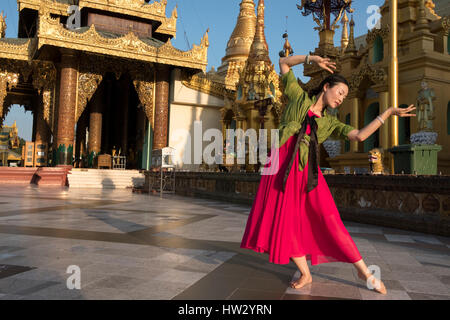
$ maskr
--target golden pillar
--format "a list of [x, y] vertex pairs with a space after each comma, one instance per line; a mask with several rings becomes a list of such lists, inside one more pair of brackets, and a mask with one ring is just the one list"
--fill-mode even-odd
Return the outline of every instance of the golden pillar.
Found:
[[100, 153], [101, 149], [102, 133], [103, 111], [103, 86], [100, 86], [97, 90], [92, 99], [90, 103], [89, 131], [89, 137], [88, 148], [89, 156], [93, 159]]
[[84, 165], [82, 161], [83, 157], [85, 157], [87, 153], [86, 146], [86, 128], [88, 127], [89, 121], [89, 115], [87, 111], [87, 110], [84, 111], [80, 117], [77, 124], [76, 135], [75, 159], [75, 166], [78, 167], [83, 167], [83, 164]]
[[[380, 127], [380, 144], [382, 148], [386, 150], [390, 147], [389, 142], [389, 127], [386, 122], [386, 124]], [[390, 102], [389, 97], [389, 93], [390, 92], [384, 91], [380, 93], [379, 92], [380, 113], [380, 114], [386, 111], [389, 107], [389, 102]]]
[[[356, 128], [359, 128], [359, 116], [360, 104], [360, 100], [357, 96], [352, 99], [352, 108], [351, 125]], [[351, 141], [350, 144], [350, 151], [355, 153], [358, 152], [358, 141]]]
[[[397, 27], [398, 19], [398, 6], [397, 0], [390, 0], [390, 20], [391, 24], [390, 45], [391, 52], [390, 71], [390, 105], [395, 108], [399, 107], [398, 106], [398, 43], [397, 45], [398, 37], [398, 25]], [[391, 117], [389, 122], [391, 130], [391, 136], [390, 147], [397, 146], [398, 144], [398, 117], [394, 116], [395, 117]], [[390, 162], [391, 172], [394, 173], [394, 162], [392, 157]]]
[[61, 49], [61, 76], [59, 93], [58, 120], [56, 142], [56, 164], [63, 165], [72, 165], [75, 120], [76, 98], [77, 93], [78, 67], [76, 52], [68, 49]]
[[158, 65], [156, 68], [156, 93], [155, 102], [154, 137], [153, 150], [161, 149], [167, 147], [168, 135], [168, 124], [169, 102], [169, 94], [170, 68], [165, 65]]

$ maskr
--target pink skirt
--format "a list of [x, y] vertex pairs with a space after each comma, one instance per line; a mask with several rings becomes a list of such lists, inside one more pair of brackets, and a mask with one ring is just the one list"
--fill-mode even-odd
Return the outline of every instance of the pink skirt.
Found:
[[353, 263], [361, 260], [361, 256], [354, 242], [343, 224], [331, 193], [319, 167], [318, 186], [307, 194], [306, 190], [308, 170], [308, 163], [302, 172], [298, 170], [298, 156], [296, 156], [286, 184], [285, 192], [282, 191], [282, 186], [284, 174], [296, 143], [296, 136], [292, 136], [277, 152], [271, 152], [270, 160], [265, 166], [246, 226], [245, 232], [240, 247], [269, 255], [269, 261], [278, 264], [288, 264], [291, 257], [300, 257], [304, 256], [311, 261], [311, 265], [332, 262], [340, 262]]

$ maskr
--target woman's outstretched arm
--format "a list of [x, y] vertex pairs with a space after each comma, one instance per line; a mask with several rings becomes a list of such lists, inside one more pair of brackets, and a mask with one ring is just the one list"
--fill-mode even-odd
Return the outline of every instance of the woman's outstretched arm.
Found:
[[[291, 67], [304, 63], [306, 60], [307, 55], [296, 55], [292, 56], [286, 57], [281, 57], [279, 61], [280, 67], [280, 71], [282, 75], [289, 72]], [[332, 73], [334, 73], [332, 69], [336, 70], [336, 63], [331, 61], [329, 58], [323, 58], [319, 56], [311, 55], [309, 57], [310, 61], [315, 63], [322, 68]]]
[[355, 129], [348, 133], [348, 139], [351, 141], [356, 141], [360, 142], [364, 141], [374, 133], [383, 123], [385, 121], [392, 115], [402, 117], [408, 117], [417, 116], [415, 114], [408, 113], [416, 109], [412, 103], [409, 107], [405, 108], [396, 108], [390, 107], [379, 116], [381, 119], [376, 118], [366, 126], [360, 130]]

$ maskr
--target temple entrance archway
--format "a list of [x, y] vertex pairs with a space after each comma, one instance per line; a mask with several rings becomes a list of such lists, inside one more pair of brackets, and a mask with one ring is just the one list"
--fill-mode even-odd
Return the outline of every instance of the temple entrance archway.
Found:
[[76, 128], [76, 145], [75, 154], [77, 167], [91, 167], [95, 165], [95, 158], [100, 154], [108, 154], [112, 156], [126, 156], [126, 169], [145, 169], [143, 158], [147, 157], [146, 153], [148, 149], [144, 146], [146, 142], [146, 133], [148, 129], [148, 119], [130, 75], [126, 73], [118, 77], [113, 73], [106, 73], [98, 87], [78, 120]]

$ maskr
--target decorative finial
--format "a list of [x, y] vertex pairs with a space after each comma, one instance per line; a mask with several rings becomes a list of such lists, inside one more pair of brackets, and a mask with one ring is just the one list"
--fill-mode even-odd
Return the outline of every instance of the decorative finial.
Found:
[[283, 50], [279, 52], [280, 57], [287, 57], [293, 54], [294, 52], [294, 51], [290, 43], [289, 42], [288, 38], [288, 34], [287, 32], [283, 34], [283, 38], [285, 39], [285, 44], [284, 42]]
[[343, 26], [342, 30], [341, 43], [341, 47], [342, 53], [345, 53], [345, 51], [347, 47], [349, 42], [348, 29], [348, 24], [349, 20], [346, 14], [346, 12], [344, 12], [344, 15], [342, 19], [341, 23]]
[[279, 52], [280, 57], [287, 57], [293, 54], [294, 52], [294, 51], [288, 39], [288, 16], [286, 16], [286, 30], [282, 37], [285, 39], [285, 44], [284, 42], [283, 50]]

